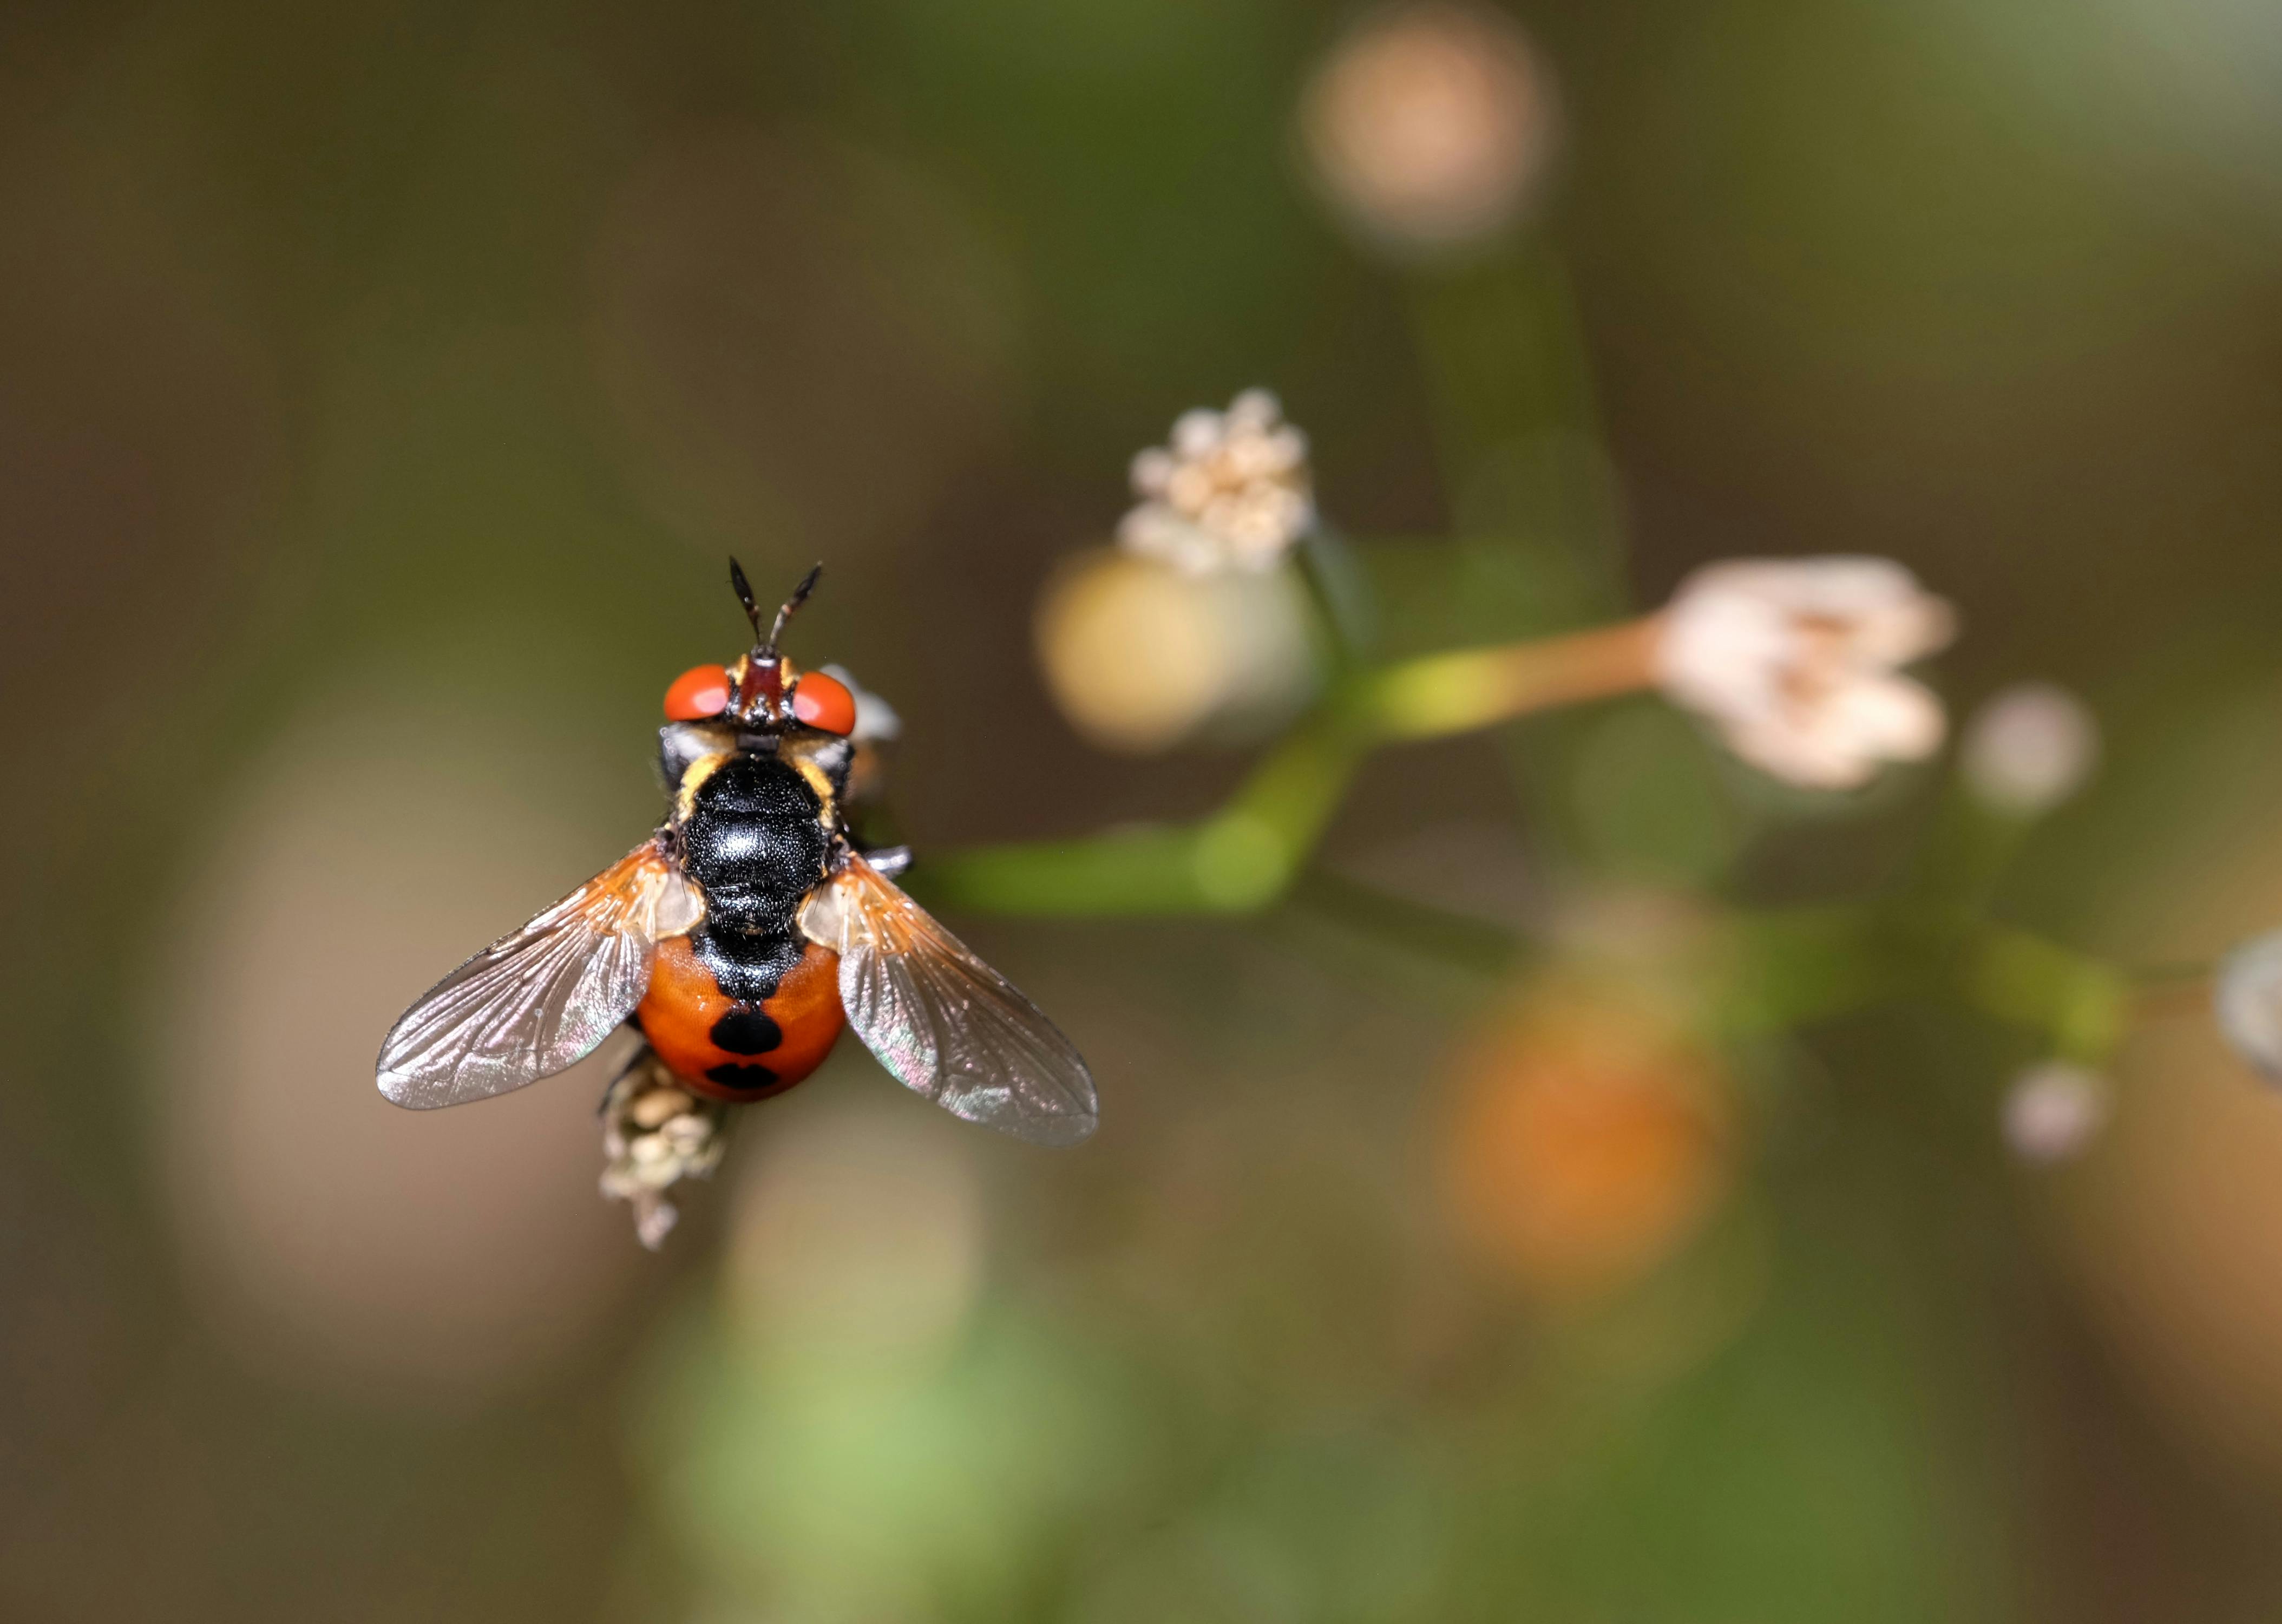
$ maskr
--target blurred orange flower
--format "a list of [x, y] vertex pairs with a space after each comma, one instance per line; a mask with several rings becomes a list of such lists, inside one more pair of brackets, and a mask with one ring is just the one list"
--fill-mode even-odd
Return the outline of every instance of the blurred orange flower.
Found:
[[1705, 1047], [1666, 1010], [1611, 989], [1565, 978], [1539, 985], [1503, 1013], [1460, 1059], [1458, 1106], [1451, 1119], [1441, 1166], [1444, 1202], [1459, 1233], [1489, 1262], [1537, 1295], [1569, 1301], [1601, 1295], [1630, 1284], [1672, 1254], [1715, 1208], [1729, 1181], [1730, 1153], [1724, 1071]]

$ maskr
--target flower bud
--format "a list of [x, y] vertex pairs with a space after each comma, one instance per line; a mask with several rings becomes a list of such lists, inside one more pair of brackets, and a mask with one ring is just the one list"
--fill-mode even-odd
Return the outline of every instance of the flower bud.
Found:
[[1978, 798], [1999, 812], [2024, 819], [2045, 814], [2077, 792], [2096, 769], [2101, 746], [2097, 721], [2088, 707], [2072, 693], [2051, 683], [2031, 682], [2008, 687], [1983, 705], [1974, 717], [1962, 741], [1960, 761], [1965, 784]]
[[2282, 930], [2257, 936], [2236, 947], [2220, 964], [2216, 979], [2214, 1012], [2221, 1034], [2239, 1056], [2270, 1081], [2282, 1082]]
[[2030, 1163], [2047, 1164], [2069, 1160], [2079, 1154], [2103, 1128], [2110, 1113], [2110, 1090], [2105, 1079], [2083, 1067], [2055, 1060], [2034, 1066], [2019, 1074], [2006, 1092], [2001, 1111], [2004, 1138], [2015, 1155]]
[[1551, 75], [1525, 35], [1510, 19], [1488, 7], [1432, 1], [1383, 9], [1357, 24], [1319, 67], [1303, 97], [1300, 123], [1306, 152], [1322, 191], [1364, 234], [1394, 248], [1420, 251], [1459, 246], [1490, 236], [1515, 220], [1531, 202], [1557, 144], [1558, 115]]
[[1098, 550], [1075, 557], [1050, 582], [1036, 617], [1036, 643], [1043, 672], [1054, 702], [1079, 732], [1103, 749], [1150, 754], [1199, 737], [1232, 740], [1255, 737], [1286, 720], [1311, 695], [1317, 677], [1304, 590], [1288, 570], [1191, 574], [1166, 563], [1125, 552]]

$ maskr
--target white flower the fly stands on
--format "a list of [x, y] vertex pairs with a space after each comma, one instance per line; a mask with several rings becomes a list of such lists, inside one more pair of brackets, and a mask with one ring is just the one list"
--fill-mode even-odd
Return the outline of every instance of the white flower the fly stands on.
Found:
[[1945, 602], [1925, 592], [1907, 570], [1889, 560], [1868, 557], [1828, 557], [1795, 560], [1740, 560], [1708, 565], [1685, 579], [1666, 611], [1656, 653], [1657, 682], [1674, 703], [1706, 717], [1737, 756], [1780, 779], [1815, 789], [1846, 789], [1864, 784], [1886, 763], [1922, 759], [1938, 749], [1946, 730], [1941, 703], [1921, 684], [1899, 673], [1902, 666], [1942, 649], [1954, 634], [1954, 616]]
[[605, 1167], [600, 1189], [607, 1198], [628, 1202], [633, 1209], [638, 1239], [645, 1247], [656, 1251], [678, 1220], [678, 1208], [667, 1193], [684, 1179], [708, 1177], [719, 1164], [726, 1147], [726, 1107], [718, 1102], [698, 1098], [682, 1087], [647, 1049], [633, 1059], [608, 1090], [603, 1107]]
[[1173, 425], [1169, 444], [1140, 452], [1132, 463], [1131, 485], [1139, 502], [1121, 522], [1117, 539], [1128, 551], [1162, 561], [1191, 575], [1206, 575], [1232, 569], [1263, 571], [1275, 566], [1316, 523], [1305, 435], [1284, 421], [1277, 398], [1263, 389], [1240, 393], [1224, 413], [1201, 408], [1184, 414]]

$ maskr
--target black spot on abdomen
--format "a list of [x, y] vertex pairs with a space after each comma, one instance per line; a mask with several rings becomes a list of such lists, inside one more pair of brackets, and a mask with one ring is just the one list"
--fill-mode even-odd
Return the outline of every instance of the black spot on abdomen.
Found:
[[734, 1090], [756, 1090], [773, 1085], [778, 1080], [776, 1074], [765, 1066], [747, 1062], [734, 1062], [718, 1065], [708, 1069], [705, 1076], [718, 1085]]
[[762, 1054], [778, 1047], [782, 1041], [782, 1032], [776, 1022], [763, 1011], [740, 1009], [721, 1016], [710, 1030], [711, 1043], [725, 1052], [742, 1055]]

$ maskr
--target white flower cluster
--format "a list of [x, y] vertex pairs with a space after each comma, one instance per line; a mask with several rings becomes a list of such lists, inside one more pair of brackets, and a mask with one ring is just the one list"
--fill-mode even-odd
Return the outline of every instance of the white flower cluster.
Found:
[[725, 1150], [726, 1107], [718, 1103], [698, 1099], [683, 1091], [647, 1047], [611, 1085], [603, 1106], [605, 1168], [600, 1182], [603, 1195], [632, 1204], [638, 1238], [646, 1247], [657, 1250], [678, 1220], [678, 1209], [664, 1193], [681, 1179], [708, 1177], [718, 1166]]
[[1665, 614], [1656, 657], [1657, 682], [1673, 701], [1706, 717], [1738, 756], [1781, 779], [1815, 789], [1849, 789], [1866, 782], [1882, 763], [1925, 758], [1939, 747], [1946, 728], [1941, 703], [1923, 685], [1899, 674], [1901, 666], [1943, 648], [1955, 633], [1950, 606], [1923, 590], [1906, 569], [1889, 560], [1868, 557], [1827, 557], [1798, 560], [1739, 560], [1708, 565], [1684, 580]]
[[1283, 420], [1279, 402], [1269, 391], [1255, 389], [1238, 394], [1224, 413], [1199, 408], [1184, 414], [1174, 423], [1168, 444], [1138, 453], [1131, 467], [1132, 487], [1140, 501], [1120, 523], [1118, 540], [1125, 548], [1199, 577], [1230, 570], [1268, 571], [1316, 524], [1306, 435]]

